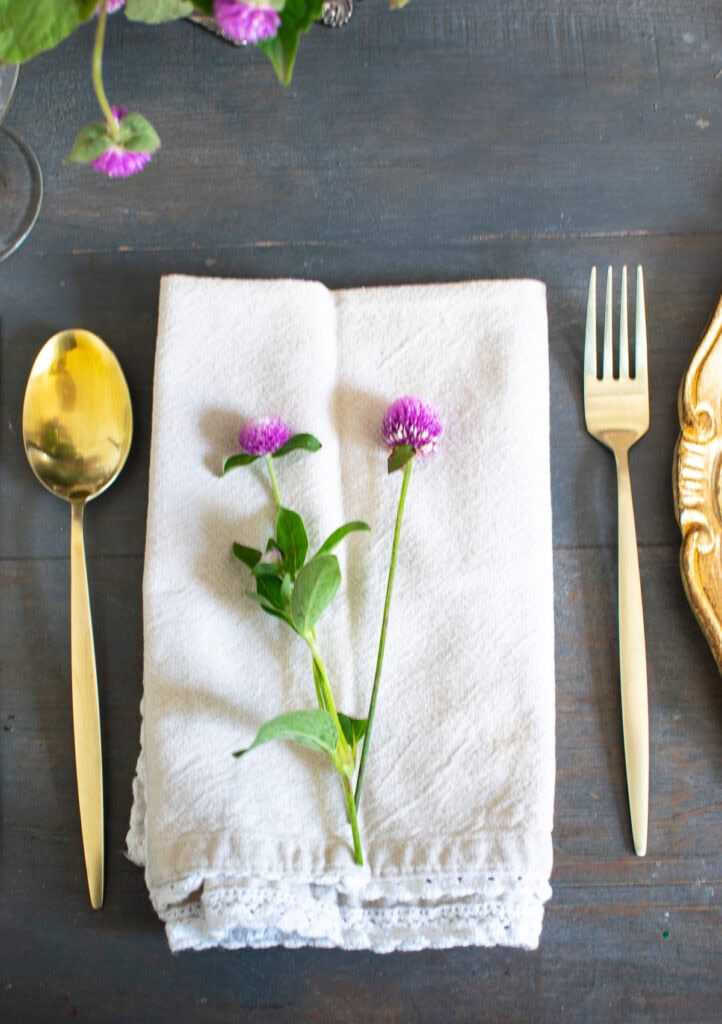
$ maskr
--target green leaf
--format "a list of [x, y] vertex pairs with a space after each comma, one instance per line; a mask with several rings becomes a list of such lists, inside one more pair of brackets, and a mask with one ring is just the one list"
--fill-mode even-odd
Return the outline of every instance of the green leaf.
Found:
[[235, 468], [249, 465], [256, 461], [259, 457], [259, 456], [241, 453], [230, 457], [225, 462], [223, 468], [223, 474]]
[[86, 125], [77, 135], [71, 152], [66, 158], [66, 162], [89, 163], [105, 152], [112, 143], [107, 126], [103, 120]]
[[257, 578], [272, 576], [278, 577], [282, 569], [280, 564], [271, 562], [259, 561], [253, 568], [253, 575]]
[[390, 0], [389, 5], [389, 9], [394, 10], [401, 9], [407, 5], [411, 0]]
[[311, 452], [316, 452], [322, 447], [321, 443], [317, 438], [310, 434], [306, 433], [302, 433], [290, 437], [283, 446], [276, 451], [272, 456], [274, 458], [279, 458], [295, 450], [302, 449]]
[[300, 36], [308, 29], [313, 22], [321, 18], [324, 0], [287, 0], [281, 15], [282, 21], [276, 36], [259, 44], [269, 58], [281, 83], [286, 87], [290, 84]]
[[290, 574], [286, 573], [283, 577], [282, 582], [281, 593], [284, 607], [288, 608], [290, 605], [293, 587]]
[[234, 542], [232, 549], [234, 556], [251, 569], [255, 568], [261, 557], [261, 552], [256, 549], [251, 548]]
[[304, 564], [308, 550], [308, 539], [303, 521], [297, 513], [291, 510], [281, 507], [278, 513], [276, 527], [276, 537], [278, 546], [283, 554], [285, 567], [293, 578]]
[[414, 447], [410, 444], [396, 446], [390, 454], [387, 465], [389, 474], [402, 468], [414, 457]]
[[292, 622], [287, 614], [282, 611], [265, 604], [261, 604], [260, 606], [262, 610], [268, 614], [281, 620], [295, 630]]
[[336, 529], [324, 542], [319, 549], [318, 554], [322, 554], [331, 550], [343, 539], [350, 533], [359, 531], [370, 532], [370, 526], [362, 521], [352, 521]]
[[282, 580], [276, 576], [262, 576], [257, 578], [256, 583], [257, 594], [263, 598], [272, 607], [280, 611], [284, 611], [284, 606], [282, 590]]
[[351, 717], [339, 712], [338, 717], [345, 738], [351, 749], [354, 760], [359, 741], [365, 736], [367, 730], [368, 722], [366, 718], [360, 719]]
[[53, 48], [92, 16], [99, 0], [32, 0], [2, 0], [0, 14], [0, 63], [19, 63], [27, 61], [39, 53]]
[[288, 613], [269, 604], [266, 597], [256, 592], [245, 590], [246, 597], [259, 605], [262, 610], [269, 614], [282, 620], [295, 631], [297, 630]]
[[160, 140], [155, 130], [148, 120], [137, 112], [128, 114], [122, 119], [116, 141], [128, 152], [142, 152], [153, 153], [160, 147]]
[[323, 554], [316, 556], [303, 567], [297, 576], [291, 600], [291, 618], [298, 632], [304, 635], [308, 633], [332, 601], [341, 582], [341, 574], [337, 556], [330, 554]]
[[325, 752], [335, 759], [336, 749], [338, 742], [338, 734], [331, 715], [327, 711], [320, 709], [308, 709], [282, 713], [262, 725], [251, 745], [247, 748], [234, 752], [233, 757], [239, 757], [257, 747], [274, 740], [289, 740]]
[[213, 16], [213, 0], [195, 0], [194, 7], [208, 16]]
[[127, 0], [125, 8], [126, 15], [129, 20], [152, 24], [156, 24], [185, 17], [193, 13], [195, 5], [191, 0]]

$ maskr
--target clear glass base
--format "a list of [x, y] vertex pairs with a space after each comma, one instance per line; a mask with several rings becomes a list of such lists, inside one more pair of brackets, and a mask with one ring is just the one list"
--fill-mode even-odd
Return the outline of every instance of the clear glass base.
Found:
[[0, 130], [0, 261], [4, 260], [19, 247], [29, 234], [36, 221], [42, 201], [43, 186], [41, 169], [34, 154], [26, 142], [9, 128], [2, 126]]

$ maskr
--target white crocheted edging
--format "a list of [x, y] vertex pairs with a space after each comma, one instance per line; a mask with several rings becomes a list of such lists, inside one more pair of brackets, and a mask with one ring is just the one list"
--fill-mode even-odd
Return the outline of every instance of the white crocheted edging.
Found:
[[[389, 890], [385, 901], [355, 903], [344, 899], [329, 886], [265, 885], [256, 879], [243, 884], [203, 882], [198, 878], [150, 892], [155, 908], [164, 922], [171, 949], [248, 948], [317, 946], [385, 952], [474, 945], [485, 946], [501, 945], [532, 949], [537, 948], [542, 925], [544, 903], [552, 893], [547, 881], [515, 880], [513, 888], [500, 887], [496, 880], [492, 891], [470, 893], [467, 889], [444, 888], [442, 884], [434, 885], [434, 895], [421, 900], [411, 879], [403, 889], [408, 902], [401, 901], [399, 889]], [[198, 887], [189, 897], [179, 899], [182, 890], [194, 882]], [[167, 899], [173, 894], [179, 902]]]
[[311, 915], [297, 905], [266, 901], [255, 893], [253, 898], [215, 906], [198, 904], [162, 914], [170, 947], [174, 951], [220, 947], [231, 949], [279, 946], [294, 948], [305, 946], [373, 951], [379, 953], [471, 946], [512, 946], [531, 950], [537, 948], [543, 919], [543, 901], [533, 900], [511, 903], [477, 900], [461, 905], [388, 907], [384, 908], [342, 908], [338, 914], [321, 915], [317, 906]]
[[[221, 948], [315, 947], [386, 952], [473, 946], [512, 946], [531, 950], [538, 947], [545, 903], [552, 893], [547, 878], [515, 875], [499, 872], [478, 874], [401, 876], [390, 879], [365, 878], [325, 878], [323, 883], [289, 878], [253, 878], [233, 879], [197, 873], [153, 886], [146, 873], [152, 903], [164, 924], [171, 950]], [[128, 856], [138, 865], [147, 867], [145, 776], [145, 763], [142, 746], [132, 790], [134, 798], [127, 841]]]

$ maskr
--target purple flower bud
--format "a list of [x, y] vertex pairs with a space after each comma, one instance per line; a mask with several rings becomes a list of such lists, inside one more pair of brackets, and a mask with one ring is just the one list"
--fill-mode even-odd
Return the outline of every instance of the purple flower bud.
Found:
[[262, 554], [258, 564], [269, 565], [279, 567], [283, 565], [283, 556], [280, 550], [276, 547], [272, 547]]
[[250, 455], [261, 456], [273, 454], [281, 448], [290, 437], [290, 431], [284, 421], [276, 417], [265, 417], [265, 418], [249, 422], [244, 425], [239, 435], [239, 443], [245, 452]]
[[275, 36], [281, 23], [280, 15], [271, 7], [258, 2], [243, 2], [243, 0], [214, 0], [214, 17], [219, 27], [226, 36], [238, 42], [253, 44]]
[[392, 449], [405, 445], [411, 445], [416, 453], [423, 456], [433, 453], [436, 448], [442, 429], [438, 414], [434, 406], [424, 402], [418, 397], [408, 396], [397, 399], [389, 406], [383, 419], [382, 434], [385, 444]]
[[[92, 161], [91, 165], [95, 171], [102, 173], [109, 177], [127, 177], [139, 172], [146, 166], [151, 159], [152, 154], [148, 152], [133, 152], [126, 150], [120, 143], [112, 143], [102, 154]], [[113, 106], [111, 109], [116, 120], [119, 125], [127, 112], [127, 108]]]

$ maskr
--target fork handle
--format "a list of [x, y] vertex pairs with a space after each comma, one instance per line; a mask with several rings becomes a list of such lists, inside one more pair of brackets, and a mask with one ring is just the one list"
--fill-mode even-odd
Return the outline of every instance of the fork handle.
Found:
[[645, 856], [647, 848], [649, 785], [649, 727], [645, 639], [641, 585], [633, 503], [627, 451], [616, 452], [618, 482], [619, 634], [621, 697], [627, 783], [634, 848], [637, 856]]

